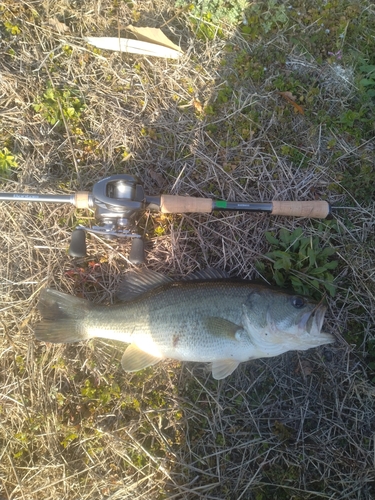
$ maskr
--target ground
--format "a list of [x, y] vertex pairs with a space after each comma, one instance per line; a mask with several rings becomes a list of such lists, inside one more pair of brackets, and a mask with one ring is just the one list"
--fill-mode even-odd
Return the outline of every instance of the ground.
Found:
[[[137, 229], [146, 239], [146, 267], [178, 278], [207, 266], [226, 270], [230, 275], [288, 287], [326, 301], [328, 309], [323, 329], [335, 335], [335, 345], [245, 363], [224, 381], [214, 381], [205, 365], [168, 361], [134, 374], [123, 374], [120, 364], [124, 344], [98, 340], [66, 346], [37, 342], [34, 337], [39, 290], [46, 285], [103, 304], [110, 304], [124, 273], [131, 268], [128, 242], [88, 237], [87, 257], [72, 259], [67, 252], [72, 231], [79, 224], [93, 224], [93, 213], [66, 205], [8, 202], [0, 203], [1, 221], [0, 424], [0, 499], [138, 499], [283, 500], [328, 499], [369, 500], [374, 498], [375, 397], [375, 361], [374, 208], [375, 10], [372, 0], [295, 1], [148, 1], [90, 0], [24, 1], [0, 0], [0, 171], [2, 192], [70, 194], [78, 190], [91, 190], [94, 183], [108, 175], [126, 173], [138, 177], [148, 195], [167, 193], [243, 201], [326, 200], [333, 205], [332, 220], [221, 212], [209, 214], [162, 215], [146, 211], [137, 218]], [[127, 25], [158, 27], [185, 52], [178, 61], [98, 50], [84, 41], [85, 36], [128, 36]]]

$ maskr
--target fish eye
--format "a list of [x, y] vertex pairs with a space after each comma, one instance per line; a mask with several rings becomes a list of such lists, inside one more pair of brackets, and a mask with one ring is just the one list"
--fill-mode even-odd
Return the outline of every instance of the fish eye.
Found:
[[291, 299], [291, 301], [292, 305], [296, 308], [301, 308], [305, 305], [305, 301], [303, 297], [297, 296], [296, 296]]

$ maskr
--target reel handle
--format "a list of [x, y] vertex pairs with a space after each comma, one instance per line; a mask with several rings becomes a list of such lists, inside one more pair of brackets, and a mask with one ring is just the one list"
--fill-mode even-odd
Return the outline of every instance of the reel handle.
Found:
[[131, 249], [129, 255], [129, 260], [132, 264], [139, 265], [144, 263], [145, 261], [144, 242], [143, 238], [133, 238], [132, 240]]
[[[85, 229], [81, 228], [76, 228], [72, 233], [71, 240], [68, 252], [69, 255], [74, 258], [80, 258], [85, 257], [87, 253], [86, 242], [86, 233]], [[132, 264], [139, 265], [145, 263], [144, 240], [138, 236], [137, 238], [132, 238], [132, 242], [130, 251], [129, 256], [129, 260]]]
[[71, 240], [69, 248], [68, 253], [71, 257], [75, 257], [77, 258], [86, 256], [86, 235], [84, 229], [76, 229], [72, 231]]

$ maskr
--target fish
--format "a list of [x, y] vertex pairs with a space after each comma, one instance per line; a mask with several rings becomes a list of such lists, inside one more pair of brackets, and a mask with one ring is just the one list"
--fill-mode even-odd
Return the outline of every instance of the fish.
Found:
[[95, 337], [117, 340], [128, 344], [122, 357], [121, 366], [127, 372], [134, 372], [153, 365], [166, 358], [182, 361], [210, 363], [213, 379], [221, 380], [232, 374], [239, 364], [255, 359], [273, 357], [291, 350], [305, 350], [334, 342], [333, 335], [321, 331], [327, 306], [307, 297], [247, 280], [229, 278], [224, 272], [211, 268], [187, 275], [183, 280], [175, 280], [165, 275], [149, 270], [128, 272], [118, 291], [119, 303], [107, 306], [98, 305], [85, 299], [72, 296], [50, 288], [45, 288], [41, 291], [38, 307], [43, 319], [35, 326], [35, 336], [40, 341], [55, 343], [70, 343], [83, 341]]

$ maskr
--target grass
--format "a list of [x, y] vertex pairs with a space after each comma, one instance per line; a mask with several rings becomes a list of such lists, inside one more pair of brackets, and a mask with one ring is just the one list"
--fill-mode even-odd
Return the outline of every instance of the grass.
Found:
[[[29, 3], [0, 0], [0, 160], [1, 190], [68, 194], [78, 189], [91, 190], [93, 183], [108, 175], [125, 172], [140, 178], [149, 194], [167, 193], [212, 196], [229, 200], [326, 199], [336, 206], [333, 222], [226, 212], [207, 215], [162, 216], [148, 213], [138, 222], [146, 237], [147, 267], [176, 276], [209, 266], [226, 269], [232, 275], [294, 285], [313, 294], [325, 292], [328, 311], [324, 327], [338, 339], [332, 346], [247, 363], [222, 383], [214, 381], [202, 364], [167, 362], [131, 375], [122, 373], [120, 361], [124, 345], [97, 340], [73, 346], [52, 346], [36, 342], [33, 335], [38, 293], [45, 284], [102, 303], [110, 303], [123, 273], [130, 268], [128, 244], [90, 238], [87, 258], [73, 260], [66, 254], [72, 228], [91, 217], [68, 206], [24, 203], [0, 203], [1, 214], [0, 433], [0, 497], [14, 500], [79, 499], [277, 500], [328, 499], [369, 500], [375, 497], [374, 478], [375, 287], [374, 282], [374, 95], [375, 11], [372, 1], [340, 0], [308, 2], [304, 0], [251, 2], [239, 13], [240, 2], [155, 2], [83, 1], [72, 6], [58, 1]], [[84, 44], [81, 36], [118, 36], [128, 24], [163, 27], [164, 32], [186, 52], [180, 63], [100, 51]]]

